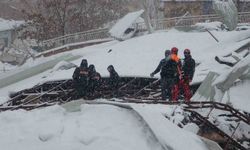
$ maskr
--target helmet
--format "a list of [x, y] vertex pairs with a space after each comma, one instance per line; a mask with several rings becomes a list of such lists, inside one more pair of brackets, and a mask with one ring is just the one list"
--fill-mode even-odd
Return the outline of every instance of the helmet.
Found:
[[184, 51], [184, 55], [188, 54], [189, 56], [190, 54], [191, 53], [189, 49], [185, 49]]
[[115, 70], [114, 69], [113, 65], [109, 65], [107, 68], [108, 72], [109, 71]]
[[171, 49], [171, 53], [173, 54], [177, 54], [178, 52], [178, 48], [174, 47]]
[[82, 59], [82, 61], [80, 67], [87, 68], [88, 66], [88, 64], [87, 59]]
[[166, 50], [165, 53], [165, 57], [169, 56], [171, 53], [171, 51], [170, 50]]
[[92, 63], [90, 66], [89, 64], [89, 71], [91, 71], [95, 72], [95, 67]]

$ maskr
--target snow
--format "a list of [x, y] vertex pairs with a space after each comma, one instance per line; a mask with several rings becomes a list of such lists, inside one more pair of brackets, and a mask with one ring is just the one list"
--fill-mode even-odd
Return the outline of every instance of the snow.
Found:
[[60, 70], [66, 70], [77, 67], [75, 64], [67, 62], [68, 61], [61, 61], [55, 65], [51, 70], [52, 70], [52, 72]]
[[[162, 150], [162, 143], [166, 149], [172, 149], [181, 150], [185, 148], [191, 148], [195, 150], [205, 150], [207, 149], [203, 142], [194, 134], [181, 129], [166, 119], [160, 112], [162, 111], [166, 113], [170, 111], [172, 108], [162, 109], [166, 106], [159, 105], [160, 110], [154, 106], [135, 105], [131, 106], [140, 114], [137, 114], [132, 110], [106, 104], [84, 104], [80, 106], [80, 110], [71, 112], [58, 105], [53, 106], [42, 109], [33, 110], [29, 112], [21, 110], [15, 111], [9, 111], [0, 113], [0, 119], [1, 123], [0, 130], [0, 137], [4, 137], [0, 142], [2, 149], [14, 150], [51, 149], [69, 150], [82, 149], [92, 150], [101, 149], [107, 150], [120, 149], [132, 150], [136, 149], [151, 150]], [[161, 143], [157, 143], [157, 138], [160, 138]]]
[[221, 27], [222, 27], [222, 23], [217, 21], [215, 22], [201, 23], [195, 23], [197, 24], [193, 25], [199, 29], [200, 28], [201, 29], [216, 30], [222, 30]]
[[225, 24], [231, 32], [233, 30], [237, 27], [238, 19], [238, 11], [236, 6], [235, 5], [233, 0], [223, 1], [225, 0], [214, 0], [213, 2], [213, 6], [214, 10], [223, 18], [224, 25]]
[[144, 120], [145, 119], [156, 135], [162, 142], [162, 143], [166, 143], [165, 147], [169, 149], [179, 150], [188, 149], [199, 150], [203, 149], [207, 149], [204, 143], [194, 134], [190, 132], [184, 130], [178, 127], [165, 118], [161, 111], [159, 111], [158, 107], [155, 107], [145, 106], [136, 105], [132, 107], [143, 116]]
[[[250, 112], [250, 105], [249, 100], [250, 94], [249, 90], [250, 84], [250, 80], [246, 80], [246, 81], [237, 83], [237, 86], [234, 86], [229, 89], [229, 93], [230, 101], [228, 102], [232, 103], [233, 106], [237, 108], [241, 108], [243, 110], [247, 112]], [[228, 99], [226, 94], [224, 99]]]
[[[54, 106], [42, 109], [33, 110], [28, 112], [22, 110], [1, 112], [0, 117], [1, 126], [0, 127], [0, 144], [3, 149], [13, 150], [18, 149], [58, 149], [62, 150], [75, 149], [127, 149], [161, 149], [154, 144], [151, 133], [153, 132], [159, 141], [166, 144], [165, 146], [170, 149], [206, 149], [205, 145], [195, 134], [197, 130], [196, 126], [190, 125], [186, 126], [184, 131], [174, 124], [180, 124], [183, 117], [183, 113], [180, 107], [157, 105], [152, 106], [148, 105], [133, 105], [132, 107], [146, 122], [152, 131], [149, 132], [145, 125], [130, 110], [108, 105], [91, 105], [85, 104], [81, 106], [79, 111], [70, 112], [59, 106]], [[103, 76], [108, 76], [107, 66], [113, 64], [118, 73], [122, 76], [138, 76], [149, 77], [149, 75], [157, 66], [159, 62], [164, 56], [164, 51], [175, 46], [179, 48], [179, 54], [183, 59], [183, 51], [186, 47], [190, 49], [193, 57], [199, 65], [197, 65], [193, 83], [202, 82], [210, 70], [220, 74], [231, 71], [230, 67], [219, 64], [214, 60], [214, 56], [225, 56], [242, 47], [250, 42], [249, 38], [250, 34], [250, 30], [225, 32], [226, 31], [211, 31], [220, 41], [218, 44], [207, 32], [183, 32], [172, 29], [168, 31], [156, 33], [127, 40], [122, 42], [114, 41], [78, 49], [53, 56], [34, 60], [29, 60], [24, 66], [14, 68], [23, 70], [37, 64], [58, 58], [63, 55], [69, 54], [82, 56], [82, 58], [72, 61], [73, 64], [79, 65], [82, 59], [86, 58], [89, 64], [94, 64], [97, 70]], [[8, 92], [17, 91], [31, 87], [37, 84], [52, 80], [71, 79], [74, 69], [62, 70], [58, 68], [68, 63], [61, 62], [52, 69], [42, 72], [39, 74], [0, 89], [0, 102], [5, 102], [8, 98]], [[249, 110], [249, 91], [250, 81], [242, 81], [230, 89], [229, 93], [230, 97], [230, 102], [237, 108], [245, 110]], [[245, 65], [250, 62], [244, 61], [236, 65]], [[9, 72], [0, 74], [0, 76], [8, 75]], [[5, 64], [0, 64], [1, 69]], [[172, 115], [173, 113], [175, 117], [168, 117]], [[155, 75], [158, 79], [159, 74]]]
[[[207, 116], [209, 121], [213, 123], [214, 124], [225, 133], [230, 136], [233, 135], [232, 137], [237, 140], [244, 139], [247, 141], [250, 137], [250, 129], [248, 124], [242, 121], [238, 121], [237, 119], [231, 119], [233, 118], [229, 115], [231, 114], [230, 112], [226, 112], [218, 109], [204, 108], [200, 109], [195, 111], [204, 116]], [[247, 149], [249, 146], [249, 142], [245, 142], [246, 145], [245, 146]], [[195, 127], [197, 125], [190, 125]], [[239, 127], [236, 129], [237, 125]], [[189, 126], [189, 124], [186, 125]], [[223, 114], [225, 115], [220, 115]], [[227, 116], [228, 115], [230, 116]], [[184, 128], [185, 130], [185, 127]]]
[[191, 132], [195, 134], [197, 134], [199, 130], [199, 126], [195, 125], [197, 124], [191, 123], [189, 123], [183, 127], [183, 129]]
[[0, 18], [0, 31], [2, 31], [11, 30], [20, 26], [24, 24], [26, 22], [24, 21], [19, 21], [11, 20], [7, 20]]
[[[79, 55], [83, 57], [71, 62], [77, 65], [81, 63], [82, 58], [86, 58], [89, 64], [94, 64], [98, 72], [104, 77], [109, 75], [107, 69], [106, 69], [108, 65], [112, 64], [121, 76], [134, 76], [149, 77], [149, 75], [157, 66], [159, 62], [164, 56], [164, 52], [166, 49], [170, 49], [174, 46], [178, 47], [180, 57], [183, 58], [183, 49], [188, 48], [190, 49], [193, 57], [199, 65], [197, 66], [194, 78], [192, 83], [202, 82], [210, 70], [220, 74], [229, 70], [228, 66], [219, 64], [214, 60], [215, 56], [225, 56], [232, 53], [236, 49], [240, 48], [250, 42], [249, 35], [250, 37], [250, 30], [225, 32], [226, 31], [210, 31], [221, 41], [218, 43], [206, 32], [182, 32], [174, 29], [164, 32], [160, 32], [131, 39], [121, 42], [117, 41], [113, 41], [88, 47], [78, 49], [53, 56], [44, 58], [40, 58], [36, 60], [30, 60], [23, 66], [16, 69], [27, 68], [47, 61], [69, 53], [73, 55]], [[71, 79], [74, 69], [74, 68], [67, 70], [60, 70], [51, 72], [51, 69], [37, 75], [14, 84], [0, 89], [0, 101], [3, 102], [7, 100], [8, 93], [14, 91], [18, 91], [26, 88], [30, 88], [37, 84], [52, 80]], [[159, 78], [159, 73], [154, 77]], [[4, 66], [0, 66], [1, 69]]]
[[[118, 21], [110, 30], [109, 32], [113, 38], [114, 37], [115, 37], [119, 39], [123, 39], [125, 35], [124, 36], [124, 32], [127, 31], [125, 30], [132, 26], [132, 24], [136, 22], [142, 14], [144, 11], [145, 10], [140, 10], [135, 12], [129, 13], [119, 20]], [[141, 18], [140, 19], [141, 21]]]
[[54, 106], [47, 108], [28, 112], [20, 110], [11, 112], [6, 112], [0, 113], [1, 126], [0, 127], [1, 135], [2, 139], [0, 143], [2, 149], [15, 150], [17, 149], [22, 150], [34, 150], [32, 149], [40, 150], [49, 149], [72, 150], [80, 149], [93, 150], [99, 149], [108, 150], [122, 149], [130, 150], [139, 149], [148, 150], [158, 148], [156, 147], [152, 147], [148, 143], [150, 139], [145, 133], [140, 123], [129, 110], [123, 109], [117, 107], [105, 105], [87, 105], [82, 105], [80, 112], [66, 112], [61, 106]]

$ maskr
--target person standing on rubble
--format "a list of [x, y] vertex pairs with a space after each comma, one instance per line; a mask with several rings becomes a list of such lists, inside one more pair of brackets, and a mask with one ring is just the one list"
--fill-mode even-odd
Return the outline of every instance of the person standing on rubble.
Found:
[[77, 67], [74, 72], [72, 77], [73, 79], [73, 84], [78, 94], [78, 96], [83, 97], [81, 96], [86, 96], [87, 92], [88, 83], [89, 79], [89, 76], [88, 63], [86, 59], [83, 59], [80, 65], [80, 67]]
[[118, 89], [120, 81], [120, 78], [118, 74], [115, 70], [113, 66], [114, 65], [110, 65], [107, 67], [108, 73], [109, 71], [110, 76], [107, 83], [108, 87], [111, 91], [111, 96], [114, 97], [119, 96], [119, 89]]
[[109, 72], [110, 76], [108, 81], [108, 85], [110, 88], [111, 89], [117, 89], [119, 85], [120, 78], [118, 74], [115, 70], [113, 65], [109, 65], [107, 68], [107, 69]]
[[189, 49], [185, 49], [184, 52], [184, 58], [182, 68], [182, 77], [183, 75], [182, 85], [184, 93], [184, 98], [186, 102], [190, 102], [191, 96], [192, 98], [192, 93], [190, 89], [190, 84], [192, 81], [194, 75], [195, 69], [195, 60], [192, 58], [191, 53]]
[[90, 65], [89, 66], [89, 82], [88, 87], [89, 95], [92, 95], [93, 97], [94, 91], [95, 93], [97, 87], [100, 86], [101, 82], [101, 77], [100, 73], [97, 72], [94, 65], [92, 64]]
[[171, 50], [171, 59], [176, 62], [177, 66], [176, 65], [177, 69], [177, 73], [174, 84], [172, 91], [172, 97], [173, 101], [177, 102], [176, 101], [178, 100], [181, 86], [183, 76], [182, 78], [182, 64], [179, 56], [178, 55], [178, 48], [174, 47]]
[[172, 99], [172, 90], [175, 83], [175, 79], [177, 74], [177, 62], [172, 59], [171, 58], [171, 52], [170, 50], [166, 50], [165, 53], [165, 58], [161, 60], [158, 66], [155, 71], [150, 74], [151, 78], [152, 77], [159, 72], [160, 72], [161, 80], [161, 92], [162, 100], [166, 100], [168, 97], [170, 102]]

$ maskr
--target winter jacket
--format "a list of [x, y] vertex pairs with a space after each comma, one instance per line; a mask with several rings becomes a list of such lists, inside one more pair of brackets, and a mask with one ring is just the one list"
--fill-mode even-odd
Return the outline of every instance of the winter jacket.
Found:
[[155, 71], [154, 70], [153, 74], [158, 74], [156, 73], [160, 72], [161, 78], [174, 78], [172, 79], [176, 78], [178, 72], [177, 71], [177, 63], [173, 60], [169, 58], [171, 57], [167, 57], [167, 58], [162, 59], [159, 64]]
[[118, 86], [120, 78], [118, 74], [115, 70], [112, 70], [110, 73], [110, 77], [108, 83], [110, 86], [114, 88]]
[[75, 82], [82, 84], [87, 84], [88, 80], [88, 75], [89, 73], [87, 68], [79, 67], [77, 67], [74, 72], [72, 77]]
[[101, 78], [101, 77], [100, 73], [96, 72], [92, 72], [88, 74], [90, 75], [89, 76], [90, 80], [100, 80]]
[[182, 70], [184, 75], [184, 77], [188, 77], [189, 80], [192, 80], [194, 75], [195, 69], [195, 60], [191, 57], [186, 57], [183, 62]]

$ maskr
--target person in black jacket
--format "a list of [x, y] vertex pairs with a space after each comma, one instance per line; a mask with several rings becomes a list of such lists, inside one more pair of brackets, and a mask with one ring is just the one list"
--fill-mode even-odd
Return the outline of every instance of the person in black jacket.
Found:
[[73, 79], [73, 84], [78, 94], [78, 96], [80, 96], [81, 97], [86, 95], [87, 91], [89, 77], [88, 76], [89, 73], [88, 68], [88, 63], [86, 59], [83, 59], [80, 65], [80, 67], [77, 67], [74, 72], [72, 77]]
[[182, 67], [183, 74], [183, 78], [182, 85], [184, 92], [184, 97], [185, 101], [189, 102], [192, 96], [192, 94], [190, 88], [190, 82], [192, 82], [195, 70], [195, 60], [192, 58], [191, 53], [189, 49], [185, 49], [184, 52], [184, 56], [185, 56]]
[[117, 89], [119, 85], [119, 82], [120, 78], [118, 74], [115, 70], [113, 66], [114, 65], [109, 65], [107, 69], [109, 71], [110, 75], [110, 77], [108, 81], [108, 84], [111, 89]]
[[177, 74], [178, 76], [177, 66], [177, 62], [176, 62], [172, 59], [171, 58], [171, 52], [170, 50], [166, 50], [165, 53], [165, 58], [161, 60], [158, 66], [155, 71], [150, 74], [151, 78], [152, 77], [159, 72], [160, 72], [161, 80], [161, 85], [162, 99], [164, 100], [168, 99], [166, 98], [168, 97], [170, 101], [172, 98], [172, 94], [171, 96], [173, 86], [176, 82]]
[[89, 79], [88, 90], [90, 95], [93, 95], [96, 90], [97, 87], [100, 86], [101, 82], [101, 77], [100, 73], [96, 72], [95, 66], [92, 64], [90, 65], [89, 66]]

